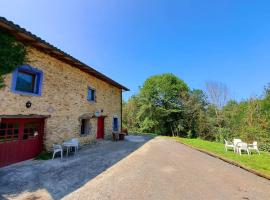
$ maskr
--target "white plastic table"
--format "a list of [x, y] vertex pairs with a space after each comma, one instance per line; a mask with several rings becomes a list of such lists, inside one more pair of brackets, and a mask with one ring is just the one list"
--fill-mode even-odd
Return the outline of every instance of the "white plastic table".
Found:
[[[63, 146], [66, 147], [67, 151], [66, 155], [68, 156], [70, 148], [75, 147], [76, 149], [76, 145], [73, 144], [75, 143], [68, 141], [66, 142], [65, 143], [64, 141]], [[76, 150], [75, 151], [76, 153]]]

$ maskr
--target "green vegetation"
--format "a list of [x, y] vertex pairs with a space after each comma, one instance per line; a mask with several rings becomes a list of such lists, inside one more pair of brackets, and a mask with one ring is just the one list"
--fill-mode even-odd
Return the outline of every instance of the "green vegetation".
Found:
[[215, 82], [207, 82], [206, 85], [207, 90], [205, 91], [194, 89], [190, 89], [184, 81], [172, 74], [163, 74], [149, 77], [140, 89], [138, 94], [131, 97], [128, 101], [123, 103], [123, 126], [131, 132], [151, 132], [159, 135], [174, 136], [189, 138], [200, 138], [205, 140], [223, 143], [224, 139], [231, 140], [234, 138], [239, 138], [249, 143], [257, 141], [261, 150], [270, 151], [270, 85], [266, 87], [263, 94], [259, 97], [250, 98], [239, 102], [230, 99], [228, 88], [224, 84]]
[[164, 74], [151, 77], [145, 81], [144, 85], [140, 89], [140, 93], [130, 98], [128, 102], [123, 104], [123, 120], [124, 126], [132, 132], [149, 132], [161, 135], [163, 134], [173, 136], [187, 134], [189, 130], [191, 136], [197, 132], [201, 132], [197, 122], [201, 120], [202, 113], [204, 109], [205, 99], [203, 92], [199, 90], [190, 90], [186, 84], [180, 79], [172, 74]]
[[34, 159], [39, 160], [47, 160], [52, 159], [52, 155], [54, 155], [50, 152], [44, 151], [42, 152]]
[[23, 44], [19, 42], [12, 36], [6, 33], [7, 32], [0, 31], [0, 81], [0, 88], [4, 87], [4, 75], [5, 75], [11, 72], [19, 66], [25, 63], [26, 51], [26, 50]]
[[132, 132], [132, 135], [139, 136], [145, 136], [154, 137], [152, 138], [159, 136], [157, 134], [153, 133], [144, 133], [136, 132]]
[[261, 152], [261, 155], [257, 155], [254, 151], [251, 156], [246, 155], [248, 154], [244, 154], [241, 156], [239, 155], [234, 153], [233, 150], [228, 150], [228, 152], [225, 151], [224, 146], [223, 144], [215, 142], [211, 142], [199, 139], [191, 139], [176, 137], [174, 137], [175, 140], [180, 142], [197, 148], [208, 152], [213, 153], [223, 158], [228, 159], [248, 168], [251, 169], [255, 170], [263, 174], [270, 176], [270, 154], [267, 152]]

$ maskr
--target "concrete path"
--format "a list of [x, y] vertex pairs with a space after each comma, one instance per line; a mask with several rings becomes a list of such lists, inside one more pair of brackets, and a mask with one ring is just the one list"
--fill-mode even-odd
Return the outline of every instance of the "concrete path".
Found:
[[84, 200], [88, 199], [103, 200], [141, 200], [145, 199], [158, 200], [198, 200], [241, 199], [248, 200], [260, 199], [265, 200], [270, 199], [270, 181], [266, 180], [241, 169], [214, 158], [185, 146], [172, 140], [160, 138], [152, 140], [130, 156], [115, 165], [104, 173], [87, 183], [81, 188], [65, 197], [64, 199], [79, 199]]
[[[0, 169], [0, 197], [8, 199], [12, 198], [23, 199], [56, 199], [107, 200], [142, 200], [146, 199], [161, 200], [181, 200], [185, 199], [189, 200], [234, 199], [254, 200], [252, 199], [270, 199], [270, 181], [266, 180], [241, 169], [214, 158], [185, 146], [172, 140], [158, 137], [144, 143], [132, 142], [107, 142], [100, 144], [93, 148], [88, 149], [72, 161], [58, 161], [58, 165], [62, 165], [60, 170], [54, 167], [57, 161], [47, 161], [40, 164], [35, 163], [30, 177], [30, 168], [29, 163]], [[49, 170], [49, 166], [54, 169]], [[23, 172], [27, 172], [26, 176]], [[23, 183], [27, 185], [19, 185]]]

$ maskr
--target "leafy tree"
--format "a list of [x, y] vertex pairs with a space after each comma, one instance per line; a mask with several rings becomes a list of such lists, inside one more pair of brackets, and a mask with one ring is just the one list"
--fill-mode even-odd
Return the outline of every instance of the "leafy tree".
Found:
[[184, 130], [185, 124], [181, 121], [181, 117], [184, 116], [183, 105], [183, 100], [188, 92], [189, 90], [188, 86], [179, 78], [172, 74], [164, 74], [160, 75], [153, 76], [147, 79], [144, 84], [140, 90], [139, 99], [140, 110], [138, 114], [138, 118], [141, 123], [140, 131], [145, 132], [154, 132], [158, 134], [173, 135], [177, 135]]
[[217, 127], [216, 131], [215, 131], [217, 135], [216, 137], [217, 141], [219, 141], [223, 140], [223, 136], [222, 136], [224, 131], [227, 132], [227, 131], [223, 126], [223, 114], [222, 110], [223, 108], [226, 104], [229, 98], [229, 92], [227, 86], [224, 84], [219, 82], [215, 82], [211, 81], [206, 83], [207, 90], [210, 102], [212, 103], [215, 113], [216, 117], [216, 123]]
[[206, 108], [208, 104], [207, 100], [207, 96], [205, 94], [202, 90], [191, 90], [186, 97], [185, 99], [184, 97], [184, 102], [183, 107], [185, 115], [184, 119], [187, 125], [187, 131], [188, 129], [187, 135], [189, 138], [193, 138], [199, 136], [201, 132], [202, 133], [206, 131], [206, 126], [204, 126], [206, 123]]
[[139, 122], [137, 118], [137, 115], [139, 111], [138, 97], [134, 95], [128, 101], [128, 102], [123, 101], [123, 124], [124, 128], [128, 128], [131, 131], [138, 131], [139, 127], [140, 127]]

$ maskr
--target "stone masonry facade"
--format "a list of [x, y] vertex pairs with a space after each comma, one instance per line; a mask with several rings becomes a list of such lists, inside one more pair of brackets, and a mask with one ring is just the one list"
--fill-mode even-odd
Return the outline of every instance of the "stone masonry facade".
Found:
[[[105, 137], [110, 137], [113, 127], [113, 117], [117, 115], [120, 125], [121, 121], [121, 89], [99, 79], [47, 54], [40, 51], [32, 47], [27, 47], [27, 65], [42, 70], [43, 74], [42, 92], [41, 96], [33, 96], [17, 94], [11, 92], [11, 84], [12, 74], [7, 75], [5, 78], [6, 87], [0, 90], [0, 100], [1, 98], [0, 109], [2, 115], [26, 115], [30, 114], [41, 115], [50, 115], [45, 122], [45, 126], [44, 143], [47, 150], [51, 149], [53, 143], [61, 143], [64, 141], [75, 137], [79, 139], [81, 144], [90, 143], [96, 139], [97, 125], [97, 118], [90, 118], [90, 133], [84, 136], [80, 135], [81, 122], [80, 117], [84, 115], [94, 114], [98, 110], [102, 109], [105, 116]], [[96, 102], [88, 102], [87, 97], [88, 86], [96, 90]], [[31, 108], [26, 108], [25, 104], [28, 100], [32, 102]]]

